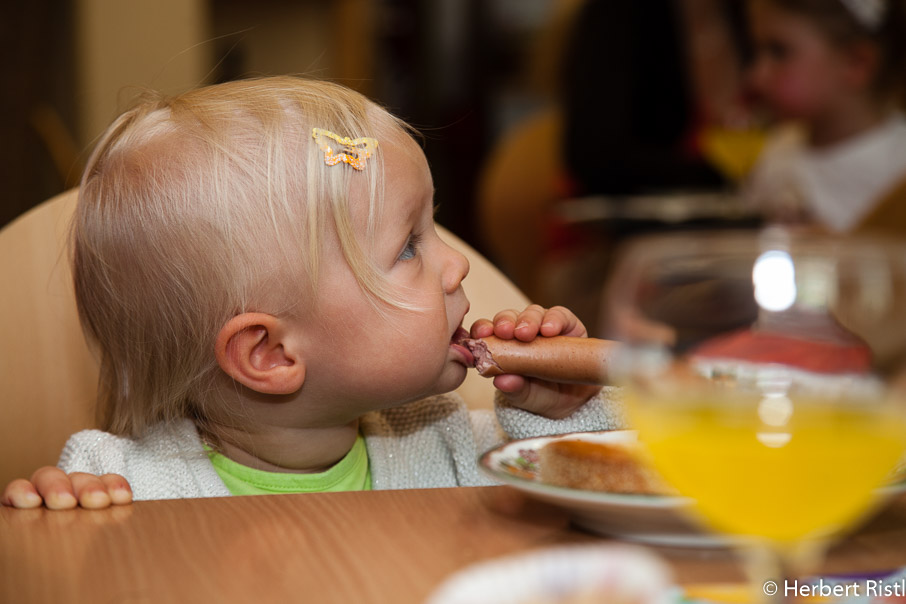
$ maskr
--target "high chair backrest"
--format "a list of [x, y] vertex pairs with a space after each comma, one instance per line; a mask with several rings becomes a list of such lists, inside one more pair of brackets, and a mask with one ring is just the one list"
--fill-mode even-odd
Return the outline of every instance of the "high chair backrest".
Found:
[[[39, 466], [55, 464], [67, 437], [76, 431], [95, 426], [94, 407], [98, 371], [96, 359], [84, 338], [77, 317], [66, 245], [69, 221], [76, 202], [77, 190], [73, 189], [43, 203], [0, 230], [0, 282], [8, 283], [0, 305], [0, 394], [0, 488], [15, 477], [29, 477]], [[441, 228], [441, 235], [470, 259], [471, 271], [465, 283], [472, 305], [465, 326], [480, 316], [491, 317], [499, 308], [523, 308], [527, 303], [525, 296], [501, 273], [482, 256], [454, 235]], [[459, 391], [471, 408], [490, 407], [493, 396], [492, 383], [471, 371]]]
[[76, 202], [77, 190], [73, 189], [41, 204], [5, 227], [0, 233], [0, 281], [7, 283], [0, 314], [0, 392], [2, 403], [2, 420], [0, 426], [0, 488], [14, 477], [28, 477], [38, 466], [55, 464], [63, 444], [71, 433], [92, 426], [97, 377], [97, 365], [85, 341], [78, 322], [66, 249], [68, 222]]

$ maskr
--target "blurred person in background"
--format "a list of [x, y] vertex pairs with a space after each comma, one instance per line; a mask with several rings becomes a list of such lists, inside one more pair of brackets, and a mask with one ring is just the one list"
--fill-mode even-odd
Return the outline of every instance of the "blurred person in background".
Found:
[[906, 0], [751, 0], [749, 4], [752, 35], [757, 53], [752, 73], [752, 86], [781, 123], [771, 135], [744, 192], [748, 202], [761, 210], [770, 222], [810, 225], [833, 232], [884, 231], [906, 236], [906, 120], [902, 111], [906, 86]]
[[536, 299], [565, 298], [593, 331], [598, 311], [601, 285], [605, 279], [615, 245], [633, 233], [622, 224], [609, 230], [562, 223], [556, 219], [556, 204], [565, 199], [595, 195], [614, 197], [723, 189], [734, 186], [737, 171], [710, 157], [702, 135], [712, 128], [737, 127], [748, 118], [743, 82], [746, 53], [742, 6], [731, 0], [651, 0], [643, 4], [602, 0], [564, 0], [557, 5], [547, 33], [540, 39], [534, 68], [548, 88], [548, 108], [532, 116], [507, 133], [489, 156], [479, 188], [479, 216], [483, 238], [495, 260], [528, 295]]

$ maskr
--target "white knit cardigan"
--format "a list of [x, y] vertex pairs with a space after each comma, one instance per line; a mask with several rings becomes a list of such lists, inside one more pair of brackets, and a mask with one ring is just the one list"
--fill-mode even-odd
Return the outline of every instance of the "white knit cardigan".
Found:
[[[496, 416], [489, 411], [469, 411], [459, 396], [453, 393], [428, 398], [403, 406], [365, 415], [359, 423], [366, 443], [374, 489], [394, 489], [489, 485], [494, 483], [478, 469], [478, 455], [509, 438], [519, 438], [580, 431], [616, 429], [622, 426], [622, 415], [615, 388], [606, 388], [574, 414], [564, 420], [550, 420], [510, 406], [499, 395], [495, 403]], [[58, 466], [66, 472], [111, 473], [123, 475], [132, 487], [135, 500], [228, 496], [229, 491], [214, 469], [192, 420], [155, 425], [139, 439], [120, 437], [97, 430], [86, 430], [73, 435], [64, 447]]]

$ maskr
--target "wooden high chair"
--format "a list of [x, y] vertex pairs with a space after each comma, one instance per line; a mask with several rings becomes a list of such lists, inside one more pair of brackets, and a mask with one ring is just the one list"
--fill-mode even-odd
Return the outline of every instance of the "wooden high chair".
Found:
[[[5, 227], [0, 233], [0, 281], [7, 283], [0, 318], [0, 398], [2, 405], [0, 424], [0, 489], [13, 478], [28, 477], [41, 465], [54, 465], [67, 438], [76, 431], [95, 426], [94, 409], [98, 371], [97, 361], [85, 341], [77, 317], [66, 245], [69, 221], [77, 200], [77, 190], [73, 189], [44, 202]], [[442, 237], [469, 258], [472, 270], [464, 283], [473, 307], [465, 321], [466, 328], [478, 317], [491, 317], [502, 308], [525, 308], [528, 300], [504, 275], [473, 249], [446, 230], [440, 229]], [[491, 407], [493, 392], [492, 382], [469, 371], [469, 376], [459, 391], [470, 407]]]

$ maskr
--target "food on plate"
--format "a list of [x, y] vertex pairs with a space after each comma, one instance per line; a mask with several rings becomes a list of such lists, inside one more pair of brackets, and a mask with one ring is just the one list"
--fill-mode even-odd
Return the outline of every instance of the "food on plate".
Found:
[[543, 483], [576, 489], [628, 494], [671, 495], [676, 494], [647, 462], [644, 448], [639, 442], [594, 442], [578, 439], [564, 439], [550, 442], [540, 449], [540, 476]]
[[516, 340], [505, 340], [491, 336], [479, 339], [465, 339], [462, 343], [473, 354], [476, 369], [482, 376], [491, 377], [506, 373], [572, 383], [607, 384], [609, 362], [619, 344], [609, 340], [566, 336], [540, 337], [528, 342]]

